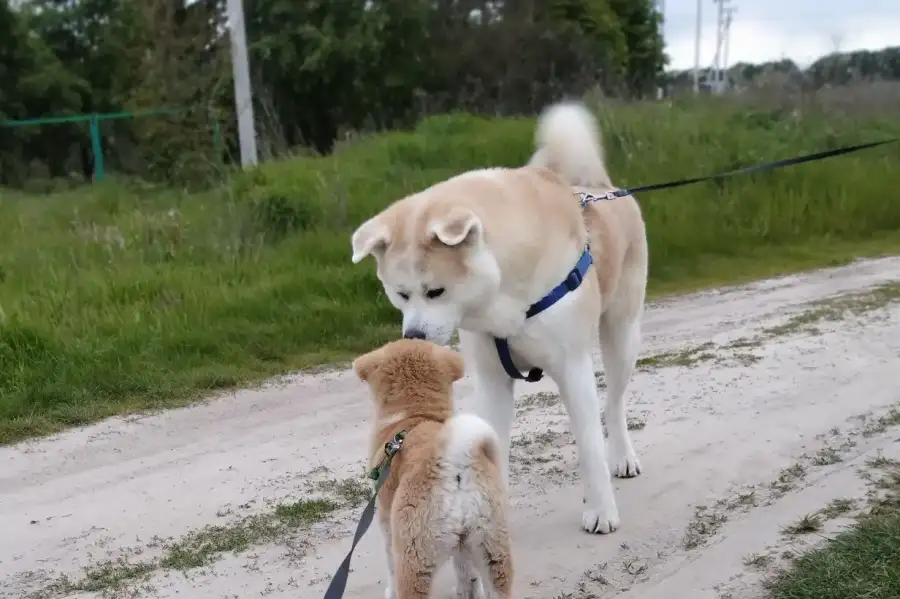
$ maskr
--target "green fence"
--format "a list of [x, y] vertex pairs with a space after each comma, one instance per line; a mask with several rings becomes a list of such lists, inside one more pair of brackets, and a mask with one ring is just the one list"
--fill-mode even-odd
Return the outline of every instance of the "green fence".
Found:
[[[84, 114], [65, 116], [0, 121], [0, 127], [21, 127], [88, 122], [91, 141], [91, 145], [94, 162], [93, 180], [98, 182], [103, 180], [105, 174], [103, 153], [101, 141], [100, 123], [103, 121], [152, 116], [171, 116], [185, 112], [185, 109], [154, 109], [139, 111], [127, 111], [112, 113]], [[221, 127], [218, 121], [214, 119], [212, 123], [213, 129], [213, 143], [218, 155], [221, 155], [222, 145]]]

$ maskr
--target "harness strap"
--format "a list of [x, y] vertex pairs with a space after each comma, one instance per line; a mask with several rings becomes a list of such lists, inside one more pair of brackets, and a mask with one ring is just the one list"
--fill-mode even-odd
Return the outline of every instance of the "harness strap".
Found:
[[[584, 250], [575, 266], [568, 274], [563, 281], [555, 287], [545, 296], [530, 306], [526, 312], [526, 319], [534, 316], [551, 307], [566, 295], [579, 287], [583, 281], [586, 274], [593, 262], [589, 244]], [[543, 370], [539, 368], [531, 368], [527, 374], [523, 375], [514, 365], [507, 339], [495, 338], [495, 344], [501, 364], [504, 370], [511, 378], [531, 382], [536, 382], [541, 380], [543, 376]]]

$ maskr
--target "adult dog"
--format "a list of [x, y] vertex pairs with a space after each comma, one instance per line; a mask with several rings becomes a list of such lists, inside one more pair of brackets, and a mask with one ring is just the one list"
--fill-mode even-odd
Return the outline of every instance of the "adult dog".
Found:
[[[558, 386], [575, 437], [584, 492], [583, 529], [593, 533], [609, 533], [620, 525], [610, 474], [633, 477], [642, 471], [627, 430], [624, 394], [636, 362], [646, 285], [648, 256], [645, 227], [639, 206], [631, 195], [598, 202], [614, 187], [607, 172], [598, 125], [586, 106], [566, 101], [549, 107], [538, 119], [535, 151], [528, 164], [519, 168], [491, 168], [463, 173], [399, 200], [364, 223], [352, 235], [353, 264], [372, 254], [377, 262], [377, 274], [391, 303], [403, 313], [403, 336], [448, 344], [454, 331], [458, 331], [461, 348], [474, 378], [476, 411], [495, 428], [501, 440], [503, 472], [507, 477], [510, 434], [514, 413], [514, 377], [522, 366], [545, 369]], [[605, 414], [609, 453], [603, 435], [591, 350], [598, 331], [608, 395]]]

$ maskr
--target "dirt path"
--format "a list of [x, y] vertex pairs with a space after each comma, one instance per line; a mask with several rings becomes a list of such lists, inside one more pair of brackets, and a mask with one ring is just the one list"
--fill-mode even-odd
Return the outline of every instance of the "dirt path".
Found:
[[[661, 302], [650, 307], [644, 324], [644, 358], [631, 386], [630, 405], [634, 443], [646, 472], [636, 479], [615, 481], [623, 527], [613, 535], [592, 537], [580, 531], [580, 487], [567, 420], [549, 382], [518, 388], [519, 405], [512, 456], [514, 553], [518, 572], [516, 597], [588, 599], [616, 595], [635, 599], [749, 597], [757, 593], [762, 572], [812, 538], [782, 530], [801, 516], [833, 505], [821, 518], [826, 528], [839, 526], [850, 505], [832, 500], [864, 497], [867, 485], [857, 472], [872, 455], [900, 456], [895, 406], [900, 406], [900, 258], [891, 258]], [[198, 406], [140, 418], [116, 419], [48, 439], [0, 449], [0, 597], [96, 596], [89, 589], [171, 598], [318, 597], [347, 548], [360, 507], [340, 509], [301, 529], [261, 532], [261, 515], [305, 495], [348, 497], [360, 480], [369, 424], [368, 398], [363, 386], [344, 370], [242, 392]], [[346, 597], [353, 599], [381, 597], [383, 565], [381, 537], [374, 527], [357, 549]], [[179, 572], [195, 555], [173, 556], [172, 545], [192, 531], [204, 531], [189, 551], [204, 552], [201, 567]], [[235, 547], [233, 535], [248, 533], [242, 552], [216, 552]], [[457, 388], [462, 408], [472, 388], [466, 379]], [[450, 579], [443, 573], [435, 596], [448, 596]]]

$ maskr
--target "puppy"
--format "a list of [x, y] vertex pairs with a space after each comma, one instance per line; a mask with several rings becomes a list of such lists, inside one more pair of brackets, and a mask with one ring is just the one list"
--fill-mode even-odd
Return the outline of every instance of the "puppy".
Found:
[[376, 508], [387, 547], [389, 574], [385, 599], [427, 599], [437, 568], [452, 557], [456, 574], [456, 594], [463, 599], [479, 597], [509, 599], [513, 575], [507, 519], [507, 494], [499, 463], [500, 455], [496, 433], [483, 419], [471, 414], [453, 415], [452, 384], [464, 376], [464, 364], [461, 355], [445, 347], [422, 340], [405, 339], [392, 342], [355, 360], [352, 367], [359, 378], [370, 386], [376, 408], [369, 463], [370, 468], [378, 467], [385, 455], [385, 444], [393, 440], [398, 432], [405, 432], [402, 449], [393, 456], [390, 473], [380, 491]]

